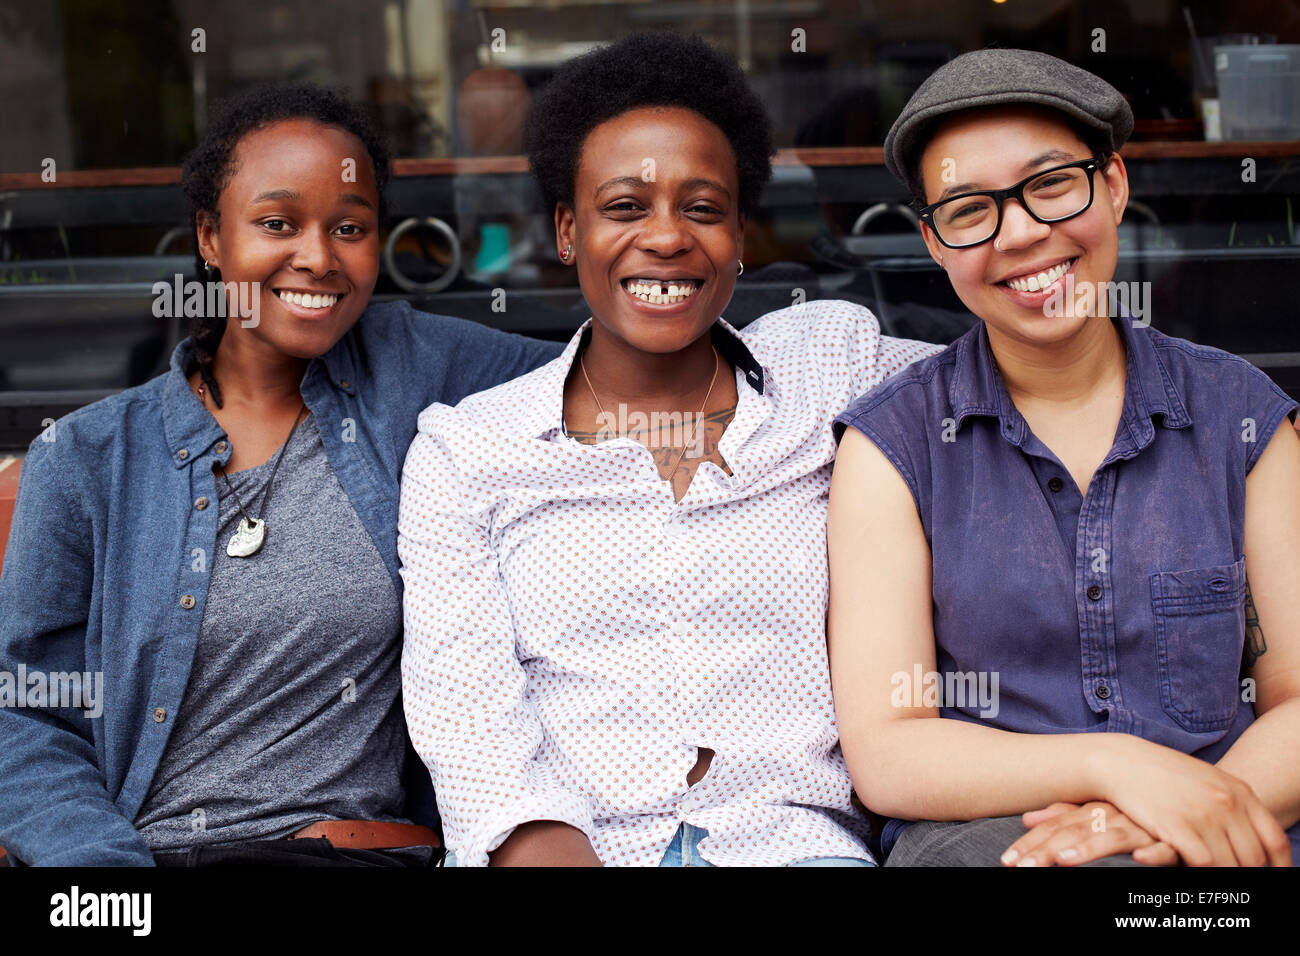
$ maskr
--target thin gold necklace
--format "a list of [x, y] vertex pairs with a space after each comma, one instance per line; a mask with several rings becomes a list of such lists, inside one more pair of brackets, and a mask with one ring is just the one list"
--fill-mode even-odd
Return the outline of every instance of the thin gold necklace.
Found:
[[[682, 461], [688, 448], [693, 444], [694, 438], [716, 382], [720, 366], [719, 356], [716, 347], [710, 345], [715, 358], [715, 365], [712, 378], [699, 412], [692, 425], [690, 438], [684, 445], [673, 467], [664, 479], [671, 484], [672, 480]], [[595, 392], [585, 368], [584, 356], [580, 355], [579, 362], [582, 373], [603, 420], [608, 420], [608, 416]]]

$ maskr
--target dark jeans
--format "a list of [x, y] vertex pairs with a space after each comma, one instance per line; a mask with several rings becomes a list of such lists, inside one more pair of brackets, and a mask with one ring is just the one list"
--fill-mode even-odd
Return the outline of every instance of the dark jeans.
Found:
[[[938, 867], [1002, 866], [1000, 857], [1015, 841], [1028, 832], [1019, 815], [993, 818], [985, 818], [967, 822], [943, 822], [923, 821], [912, 824], [899, 835], [885, 863], [887, 867], [907, 866]], [[1102, 858], [1080, 865], [1094, 867], [1143, 866], [1126, 853]]]
[[338, 849], [326, 838], [292, 840], [267, 840], [220, 846], [197, 847], [183, 850], [159, 851], [153, 853], [156, 864], [162, 867], [392, 867], [427, 868], [435, 866], [443, 851], [430, 847], [413, 847], [385, 850]]

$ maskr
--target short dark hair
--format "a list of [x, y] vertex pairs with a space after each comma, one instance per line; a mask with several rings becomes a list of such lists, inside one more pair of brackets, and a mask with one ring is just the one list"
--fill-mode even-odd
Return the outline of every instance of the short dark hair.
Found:
[[[305, 119], [342, 129], [360, 139], [372, 162], [379, 199], [379, 214], [382, 222], [385, 211], [384, 195], [390, 176], [390, 155], [386, 144], [364, 109], [341, 92], [318, 86], [270, 84], [259, 85], [218, 105], [201, 140], [183, 164], [181, 187], [189, 203], [191, 226], [201, 211], [217, 219], [220, 195], [234, 173], [235, 148], [247, 134], [282, 120]], [[218, 407], [222, 405], [220, 390], [211, 373], [213, 357], [226, 328], [226, 317], [201, 315], [191, 318], [189, 329], [200, 374]], [[203, 277], [203, 263], [195, 229], [195, 268]]]
[[734, 58], [697, 37], [663, 32], [640, 32], [566, 62], [533, 102], [528, 129], [529, 165], [538, 182], [548, 213], [559, 203], [573, 206], [575, 181], [583, 143], [591, 131], [601, 123], [634, 109], [660, 106], [690, 109], [718, 127], [729, 141], [736, 159], [739, 187], [738, 207], [746, 217], [756, 209], [763, 189], [771, 174], [772, 123], [761, 101], [750, 86]]

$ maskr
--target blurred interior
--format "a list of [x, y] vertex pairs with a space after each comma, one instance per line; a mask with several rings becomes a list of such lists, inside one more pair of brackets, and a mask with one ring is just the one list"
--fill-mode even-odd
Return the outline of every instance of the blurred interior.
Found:
[[[163, 372], [185, 321], [152, 316], [152, 283], [194, 276], [192, 237], [179, 187], [179, 164], [200, 133], [212, 102], [260, 81], [292, 79], [339, 85], [370, 107], [400, 157], [390, 195], [392, 237], [375, 297], [409, 297], [418, 307], [546, 337], [565, 339], [587, 315], [572, 272], [556, 262], [550, 214], [540, 209], [520, 151], [529, 98], [565, 59], [630, 31], [650, 28], [699, 34], [737, 55], [774, 117], [781, 154], [758, 216], [746, 227], [746, 271], [725, 318], [737, 325], [802, 298], [850, 298], [871, 306], [891, 334], [949, 342], [973, 323], [925, 252], [904, 192], [883, 167], [879, 145], [893, 118], [921, 79], [954, 55], [989, 45], [1028, 47], [1064, 57], [1109, 79], [1130, 98], [1139, 123], [1126, 155], [1134, 202], [1122, 228], [1119, 280], [1151, 282], [1150, 319], [1160, 330], [1245, 355], [1300, 398], [1300, 306], [1297, 295], [1300, 137], [1207, 142], [1204, 111], [1215, 93], [1209, 62], [1216, 36], [1300, 44], [1300, 0], [1239, 0], [1219, 3], [1166, 0], [861, 0], [481, 2], [474, 0], [236, 0], [215, 4], [186, 0], [66, 0], [42, 4], [0, 0], [0, 408], [0, 451], [22, 451], [50, 418]], [[507, 290], [506, 311], [493, 311], [493, 289]], [[57, 164], [54, 183], [41, 178], [47, 157]]]

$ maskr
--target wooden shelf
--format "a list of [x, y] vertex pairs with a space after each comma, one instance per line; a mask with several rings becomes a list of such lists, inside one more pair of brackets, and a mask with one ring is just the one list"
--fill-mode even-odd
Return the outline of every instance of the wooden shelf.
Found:
[[0, 173], [0, 190], [38, 190], [43, 189], [170, 185], [179, 184], [181, 171], [180, 167], [147, 167], [94, 170], [59, 171], [55, 182], [43, 182], [40, 173]]
[[1161, 159], [1271, 157], [1300, 157], [1300, 141], [1244, 141], [1222, 142], [1185, 141], [1131, 142], [1120, 151], [1124, 159]]
[[[0, 190], [22, 190], [173, 185], [180, 183], [180, 167], [145, 167], [138, 168], [62, 171], [54, 183], [42, 182], [40, 173], [0, 173]], [[1259, 158], [1300, 157], [1300, 142], [1239, 142], [1153, 141], [1128, 143], [1121, 152], [1125, 159], [1140, 160], [1254, 157]], [[528, 169], [526, 156], [515, 155], [491, 157], [398, 159], [392, 164], [395, 178], [461, 175], [526, 173]], [[826, 167], [883, 166], [884, 148], [877, 146], [856, 147], [822, 147], [779, 150], [774, 160], [776, 165]]]

